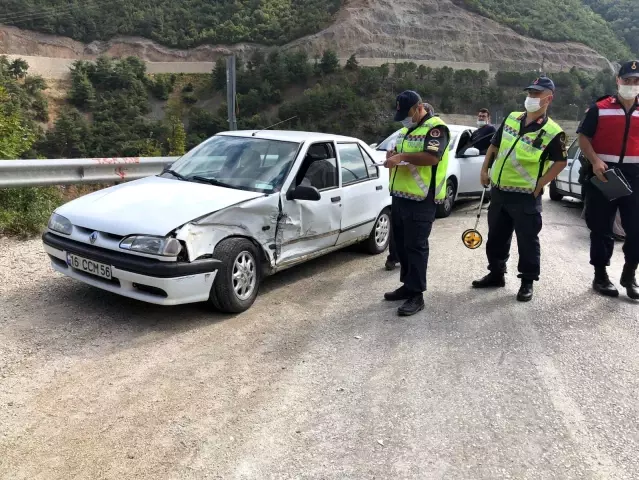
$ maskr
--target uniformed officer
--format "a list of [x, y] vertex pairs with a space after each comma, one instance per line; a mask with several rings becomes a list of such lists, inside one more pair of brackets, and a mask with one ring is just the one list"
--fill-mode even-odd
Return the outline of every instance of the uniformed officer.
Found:
[[448, 160], [450, 132], [444, 121], [432, 114], [424, 104], [420, 96], [415, 91], [406, 91], [397, 96], [395, 121], [401, 121], [403, 126], [398, 136], [395, 149], [388, 152], [385, 166], [390, 169], [390, 192], [393, 197], [392, 206], [392, 228], [397, 256], [400, 263], [400, 280], [403, 285], [396, 290], [385, 294], [385, 299], [389, 301], [404, 300], [404, 304], [398, 308], [398, 314], [405, 316], [415, 314], [424, 308], [423, 293], [426, 289], [426, 275], [429, 252], [429, 237], [435, 217], [436, 204], [444, 201], [446, 192], [446, 176]]
[[[393, 233], [391, 228], [389, 235], [389, 252], [386, 259], [385, 265], [385, 269], [389, 271], [394, 270], [399, 262], [399, 259], [396, 250], [395, 241]], [[431, 104], [424, 102], [423, 106], [429, 115], [434, 115], [434, 109]], [[388, 150], [395, 150], [395, 144], [392, 144]]]
[[[604, 295], [616, 297], [620, 294], [608, 277], [606, 268], [610, 263], [614, 247], [614, 221], [618, 209], [625, 234], [624, 248], [625, 263], [620, 281], [621, 286], [626, 288], [627, 294], [631, 299], [639, 299], [639, 289], [635, 276], [639, 260], [639, 111], [638, 106], [639, 84], [639, 60], [623, 63], [617, 75], [618, 94], [612, 96], [606, 96], [596, 101], [587, 112], [577, 131], [579, 135], [579, 145], [587, 160], [586, 179], [583, 186], [586, 202], [586, 223], [591, 232], [590, 263], [594, 266], [595, 272], [593, 283], [594, 290]], [[627, 180], [633, 193], [613, 201], [608, 201], [601, 191], [589, 181], [589, 177], [596, 176], [605, 181], [604, 171], [612, 167], [617, 168]]]
[[559, 125], [547, 115], [547, 110], [553, 99], [555, 90], [554, 82], [542, 75], [526, 88], [525, 112], [512, 112], [504, 121], [493, 137], [482, 167], [481, 183], [486, 186], [492, 184], [488, 221], [489, 228], [486, 249], [490, 274], [472, 283], [474, 288], [505, 287], [505, 276], [513, 232], [516, 232], [519, 254], [519, 275], [521, 286], [517, 296], [518, 301], [530, 301], [533, 296], [533, 282], [539, 280], [540, 268], [540, 245], [538, 236], [542, 226], [542, 199], [543, 187], [556, 177], [567, 164], [565, 134]]

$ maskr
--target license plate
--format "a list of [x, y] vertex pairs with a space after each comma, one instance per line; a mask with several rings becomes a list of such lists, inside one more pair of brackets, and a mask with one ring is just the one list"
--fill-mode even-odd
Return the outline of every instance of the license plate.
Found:
[[67, 256], [67, 264], [73, 268], [84, 272], [110, 280], [111, 280], [111, 266], [107, 265], [72, 254], [68, 253]]

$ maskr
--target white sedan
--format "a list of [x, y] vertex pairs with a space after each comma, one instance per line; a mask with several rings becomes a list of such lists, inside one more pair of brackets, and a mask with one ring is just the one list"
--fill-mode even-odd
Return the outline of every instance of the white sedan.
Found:
[[254, 303], [262, 277], [349, 245], [360, 243], [372, 254], [378, 254], [388, 248], [391, 198], [388, 189], [388, 170], [375, 166], [373, 150], [356, 138], [314, 133], [283, 131], [238, 131], [221, 133], [205, 141], [180, 158], [161, 174], [107, 188], [74, 200], [58, 208], [52, 215], [43, 238], [44, 247], [56, 271], [95, 287], [150, 303], [168, 305], [207, 301], [223, 312], [242, 312]]
[[[448, 125], [451, 135], [449, 161], [447, 176], [446, 199], [437, 209], [437, 217], [442, 218], [450, 215], [455, 202], [460, 198], [469, 197], [480, 197], [483, 190], [480, 179], [481, 167], [486, 155], [480, 155], [479, 150], [470, 144], [470, 138], [476, 128], [468, 126], [456, 125]], [[399, 129], [378, 145], [374, 144], [370, 146], [376, 149], [377, 154], [376, 161], [382, 163], [385, 159], [386, 151], [393, 147], [400, 131]], [[485, 198], [489, 197], [488, 191]]]
[[581, 153], [581, 149], [579, 148], [578, 139], [575, 139], [568, 149], [567, 155], [568, 157], [567, 166], [559, 174], [556, 179], [551, 182], [549, 186], [549, 193], [552, 200], [558, 201], [565, 197], [571, 197], [579, 200], [583, 200], [582, 195], [582, 188], [579, 182], [579, 174], [582, 164], [580, 159]]

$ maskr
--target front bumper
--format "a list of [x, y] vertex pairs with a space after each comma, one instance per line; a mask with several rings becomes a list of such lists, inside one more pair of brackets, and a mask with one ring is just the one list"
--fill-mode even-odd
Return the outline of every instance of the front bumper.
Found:
[[[199, 260], [194, 262], [166, 262], [90, 246], [46, 232], [42, 237], [45, 250], [50, 257], [54, 270], [79, 281], [107, 291], [146, 302], [162, 305], [174, 305], [205, 301], [209, 298], [210, 290], [221, 262], [220, 260], [212, 259]], [[108, 280], [74, 269], [67, 264], [67, 252], [111, 266], [112, 279]]]

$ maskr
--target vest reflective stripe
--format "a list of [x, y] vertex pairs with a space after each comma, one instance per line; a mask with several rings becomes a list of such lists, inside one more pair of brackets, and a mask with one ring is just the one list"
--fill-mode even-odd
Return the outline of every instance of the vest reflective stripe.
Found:
[[491, 170], [491, 184], [500, 190], [524, 193], [532, 193], [536, 188], [539, 177], [547, 172], [550, 167], [549, 162], [541, 166], [541, 157], [544, 151], [553, 139], [564, 131], [549, 117], [542, 128], [537, 131], [527, 133], [520, 137], [519, 133], [524, 112], [514, 112], [509, 115], [504, 123], [501, 141], [495, 163]]
[[[446, 174], [448, 166], [448, 154], [449, 150], [448, 145], [437, 167], [432, 166], [400, 165], [393, 168], [390, 173], [390, 185], [391, 195], [416, 200], [422, 200], [428, 196], [432, 182], [432, 173], [436, 172], [434, 195], [435, 202], [442, 203], [445, 199]], [[396, 147], [398, 153], [413, 153], [426, 152], [424, 143], [428, 134], [433, 128], [441, 126], [447, 128], [445, 123], [438, 117], [431, 117], [408, 134], [408, 129], [403, 128], [397, 136]]]
[[[639, 118], [639, 110], [635, 110], [629, 117], [616, 97], [608, 96], [596, 102], [598, 116], [597, 127], [591, 142], [594, 150], [603, 161], [609, 163], [639, 163]], [[624, 138], [627, 143], [624, 145]]]

